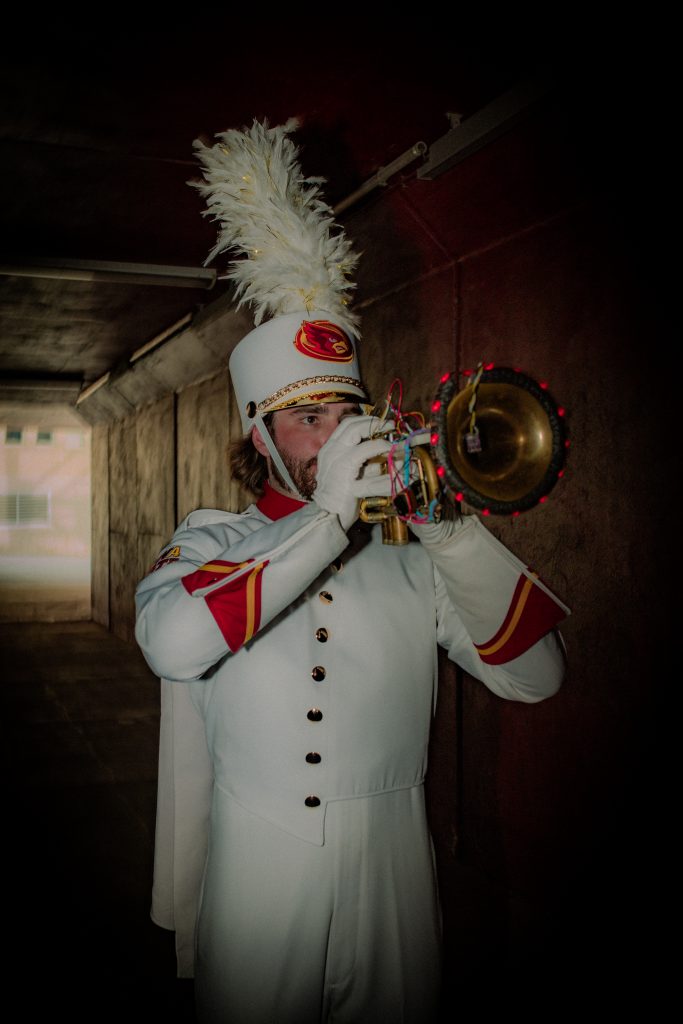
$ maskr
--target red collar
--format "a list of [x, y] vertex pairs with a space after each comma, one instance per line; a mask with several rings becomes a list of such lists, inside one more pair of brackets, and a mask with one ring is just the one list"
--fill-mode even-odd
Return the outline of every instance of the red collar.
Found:
[[303, 507], [307, 502], [296, 499], [274, 490], [266, 480], [264, 487], [264, 492], [256, 504], [258, 509], [271, 520], [277, 520], [286, 516]]

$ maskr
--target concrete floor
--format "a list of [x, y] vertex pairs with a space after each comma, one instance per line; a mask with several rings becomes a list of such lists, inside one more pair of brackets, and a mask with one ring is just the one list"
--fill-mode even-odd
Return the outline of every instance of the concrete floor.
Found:
[[27, 556], [10, 556], [0, 553], [0, 622], [41, 621], [48, 622], [89, 620], [91, 615], [91, 561], [89, 557]]
[[158, 748], [158, 683], [137, 651], [92, 622], [0, 623], [0, 707], [5, 780], [4, 855], [5, 900], [6, 996], [30, 1020], [47, 1011], [73, 1021], [142, 1020], [193, 1021], [191, 982], [176, 981], [172, 934], [156, 927], [149, 918]]

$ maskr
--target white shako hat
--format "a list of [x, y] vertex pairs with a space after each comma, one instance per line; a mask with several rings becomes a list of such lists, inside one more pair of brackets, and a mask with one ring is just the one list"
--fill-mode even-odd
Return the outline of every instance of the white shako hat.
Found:
[[298, 160], [298, 150], [287, 136], [299, 126], [295, 118], [273, 129], [254, 120], [252, 127], [220, 133], [212, 147], [197, 139], [193, 145], [203, 166], [204, 182], [191, 182], [207, 200], [206, 213], [219, 223], [218, 241], [205, 262], [228, 250], [241, 257], [231, 263], [225, 278], [235, 283], [239, 307], [248, 302], [253, 308], [255, 327], [234, 349], [229, 365], [245, 434], [256, 425], [274, 461], [290, 487], [297, 493], [263, 421], [264, 414], [297, 405], [368, 398], [360, 380], [356, 347], [358, 319], [348, 308], [348, 294], [355, 286], [349, 276], [359, 261], [342, 229], [334, 223], [334, 213], [322, 197], [319, 178], [304, 178]]
[[322, 309], [279, 316], [256, 328], [242, 339], [234, 350], [228, 363], [245, 434], [252, 428], [256, 414], [264, 417], [267, 413], [302, 405], [312, 405], [330, 402], [367, 402], [367, 396], [361, 381], [355, 340], [350, 331], [346, 331]]

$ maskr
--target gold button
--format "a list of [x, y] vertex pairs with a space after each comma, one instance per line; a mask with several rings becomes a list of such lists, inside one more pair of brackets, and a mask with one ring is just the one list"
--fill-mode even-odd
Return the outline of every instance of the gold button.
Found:
[[333, 600], [333, 596], [327, 591], [321, 591], [319, 594], [319, 598], [325, 603], [330, 604]]
[[338, 573], [342, 571], [343, 567], [343, 563], [341, 558], [337, 558], [331, 563], [330, 567], [333, 572]]
[[311, 708], [307, 714], [307, 718], [312, 721], [317, 722], [322, 720], [323, 716], [322, 712], [316, 708]]
[[309, 807], [316, 807], [320, 805], [321, 801], [317, 796], [312, 795], [305, 798], [305, 805]]
[[307, 763], [312, 764], [319, 764], [321, 761], [321, 755], [316, 752], [311, 752], [307, 754], [305, 759]]
[[329, 633], [327, 629], [323, 627], [316, 630], [315, 636], [318, 642], [325, 643], [329, 637]]
[[319, 682], [325, 679], [326, 673], [326, 669], [322, 666], [316, 666], [311, 670], [311, 675], [314, 681]]

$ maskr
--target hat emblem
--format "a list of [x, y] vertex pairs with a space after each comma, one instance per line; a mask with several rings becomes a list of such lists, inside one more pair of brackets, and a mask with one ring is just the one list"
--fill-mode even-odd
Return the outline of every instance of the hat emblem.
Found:
[[348, 337], [338, 325], [326, 320], [304, 321], [294, 339], [294, 347], [304, 355], [329, 362], [351, 362], [354, 357], [353, 347]]

